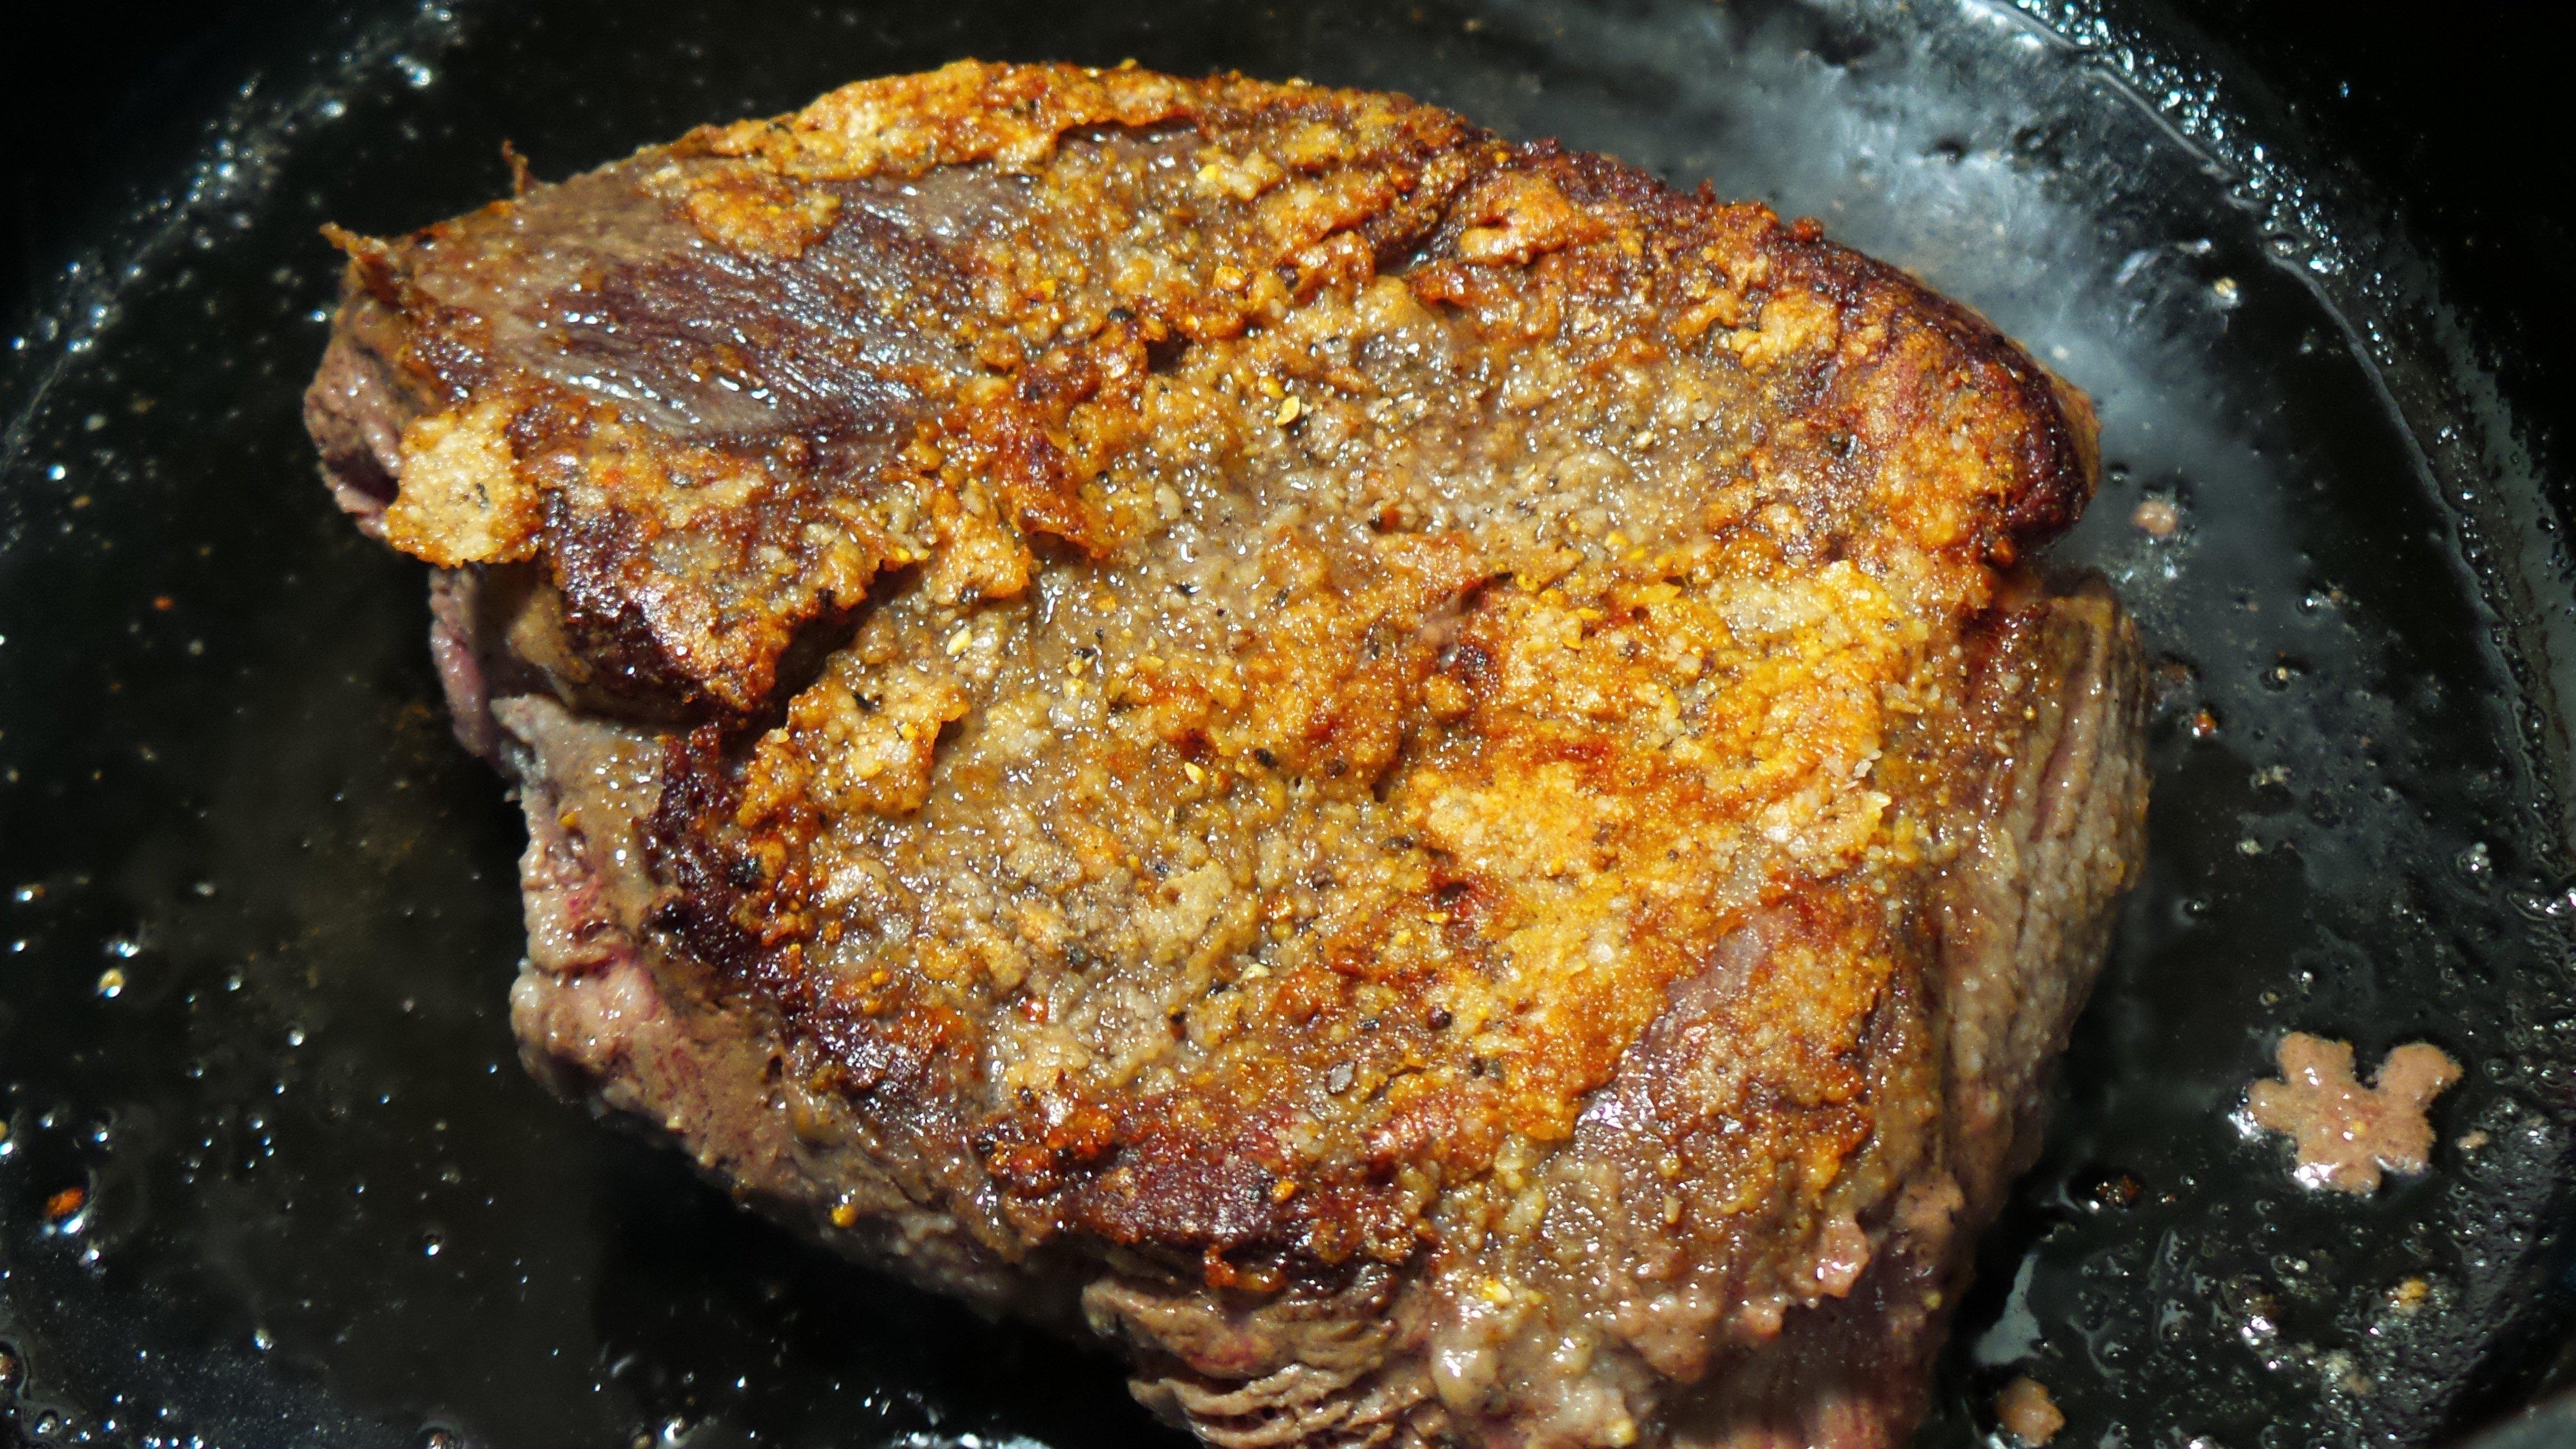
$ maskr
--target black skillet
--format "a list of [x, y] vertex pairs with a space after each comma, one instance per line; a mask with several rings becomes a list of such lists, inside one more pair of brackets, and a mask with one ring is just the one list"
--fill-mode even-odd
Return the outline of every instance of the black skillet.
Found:
[[[2304, 46], [2298, 18], [2196, 3], [2261, 69], [2159, 4], [1712, 0], [798, 5], [646, 0], [306, 10], [233, 2], [166, 32], [102, 6], [73, 50], [20, 49], [20, 90], [68, 109], [20, 124], [23, 278], [0, 359], [0, 1353], [0, 1444], [1122, 1446], [1176, 1443], [1125, 1400], [1108, 1361], [891, 1286], [743, 1216], [661, 1149], [600, 1129], [519, 1074], [502, 1005], [518, 951], [515, 809], [448, 738], [426, 652], [420, 569], [360, 540], [326, 503], [295, 415], [336, 277], [318, 223], [392, 232], [470, 207], [505, 187], [504, 138], [556, 177], [712, 119], [785, 110], [837, 82], [972, 54], [1243, 70], [1413, 91], [1518, 137], [1546, 134], [1801, 213], [1977, 305], [2099, 400], [2108, 468], [2101, 499], [2056, 557], [2118, 579], [2162, 661], [2152, 867], [2064, 1070], [2057, 1132], [1986, 1247], [1924, 1443], [1979, 1441], [1997, 1385], [2025, 1372], [2054, 1390], [2074, 1445], [2434, 1444], [2530, 1395], [2564, 1335], [2576, 1028], [2568, 795], [2571, 586], [2529, 411], [2563, 407], [2570, 385], [2541, 348], [2565, 308], [2546, 166], [2566, 139], [2491, 126], [2483, 142], [2519, 191], [2484, 196], [2428, 135], [2546, 73], [2537, 51], [2493, 61], [2497, 95], [2449, 75], [2451, 111], [2410, 120], [2427, 67], [2462, 62], [2462, 41], [2340, 29]], [[2304, 1191], [2230, 1113], [2289, 1029], [2387, 1046], [2429, 1038], [2469, 1068], [2437, 1110], [2436, 1170], [2362, 1201]], [[2385, 208], [2395, 190], [2450, 272], [2449, 293]], [[2181, 512], [2164, 540], [2130, 523], [2148, 497]], [[2313, 136], [2386, 167], [2376, 184]]]

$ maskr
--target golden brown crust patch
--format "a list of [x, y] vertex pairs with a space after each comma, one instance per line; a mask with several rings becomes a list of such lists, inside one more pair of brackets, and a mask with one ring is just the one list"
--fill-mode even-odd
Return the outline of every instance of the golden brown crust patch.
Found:
[[520, 478], [506, 431], [513, 412], [505, 399], [489, 399], [465, 408], [418, 418], [401, 433], [400, 489], [385, 511], [386, 541], [439, 567], [516, 562], [533, 556], [539, 546], [539, 496]]

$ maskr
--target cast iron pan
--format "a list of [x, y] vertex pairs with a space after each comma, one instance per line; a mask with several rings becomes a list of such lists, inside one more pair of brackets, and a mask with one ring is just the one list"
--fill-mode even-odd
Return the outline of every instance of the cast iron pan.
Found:
[[[88, 268], [46, 281], [0, 386], [0, 1267], [0, 1441], [182, 1445], [1136, 1445], [1176, 1443], [1126, 1400], [1110, 1362], [892, 1286], [755, 1222], [662, 1149], [600, 1128], [521, 1076], [503, 1002], [519, 951], [516, 809], [449, 737], [427, 653], [421, 568], [361, 539], [327, 504], [296, 416], [338, 270], [317, 225], [398, 232], [502, 191], [504, 137], [553, 178], [711, 120], [789, 109], [837, 82], [973, 55], [1246, 70], [1414, 92], [1516, 136], [1551, 135], [1801, 214], [1973, 303], [2098, 399], [2108, 468], [2101, 498], [2055, 559], [2114, 577], [2160, 658], [2152, 865], [2064, 1069], [2056, 1133], [1986, 1248], [1924, 1442], [1976, 1442], [1998, 1383], [2027, 1372], [2055, 1391], [2073, 1444], [2432, 1444], [2524, 1392], [2562, 1330], [2576, 1002], [2572, 1000], [2564, 677], [2571, 596], [2554, 519], [2508, 412], [2409, 247], [2266, 94], [2160, 10], [1732, 0], [1562, 0], [744, 5], [711, 0], [572, 0], [331, 14], [258, 56], [165, 202], [97, 221]], [[2368, 1064], [2394, 1042], [2429, 1038], [2469, 1069], [2437, 1107], [2437, 1170], [2364, 1201], [2300, 1190], [2277, 1143], [2242, 1135], [2230, 1114], [2287, 1029], [2352, 1039]], [[2183, 518], [2162, 540], [2129, 521], [2150, 496]]]

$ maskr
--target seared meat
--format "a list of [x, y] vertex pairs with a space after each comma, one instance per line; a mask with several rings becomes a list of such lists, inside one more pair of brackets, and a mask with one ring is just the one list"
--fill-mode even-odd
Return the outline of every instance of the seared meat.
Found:
[[2100, 586], [2045, 587], [2025, 562], [2090, 496], [2089, 407], [1971, 313], [1763, 208], [1676, 193], [1610, 160], [1496, 138], [1404, 98], [1227, 79], [971, 64], [844, 88], [793, 117], [719, 127], [393, 242], [348, 237], [348, 293], [308, 411], [330, 480], [365, 528], [434, 566], [435, 639], [462, 737], [520, 785], [530, 949], [513, 1016], [535, 1070], [674, 1137], [718, 1180], [837, 1247], [984, 1306], [1097, 1331], [1132, 1357], [1142, 1400], [1217, 1445], [1887, 1444], [1904, 1434], [1977, 1229], [2032, 1146], [2043, 1071], [2080, 1004], [2142, 845], [2141, 678], [2133, 632]]

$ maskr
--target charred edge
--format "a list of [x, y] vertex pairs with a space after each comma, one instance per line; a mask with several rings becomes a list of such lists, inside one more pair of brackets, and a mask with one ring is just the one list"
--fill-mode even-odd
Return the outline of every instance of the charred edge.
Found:
[[2007, 566], [2071, 529], [2093, 496], [2098, 478], [2097, 429], [2092, 406], [2082, 393], [2041, 366], [2024, 349], [1967, 306], [1935, 292], [1895, 268], [1836, 244], [1817, 239], [1792, 242], [1807, 250], [1810, 262], [1850, 278], [1855, 288], [1874, 286], [1901, 290], [1909, 310], [1958, 349], [1965, 367], [1999, 380], [2020, 424], [2013, 455], [2014, 489], [2002, 512], [2005, 536], [1991, 551], [1995, 564]]
[[844, 606], [826, 592], [821, 612], [797, 626], [774, 667], [774, 683], [761, 716], [750, 721], [746, 732], [757, 735], [784, 722], [789, 705], [821, 676], [833, 656], [851, 642], [875, 593], [873, 589], [859, 604]]
[[974, 1040], [971, 1027], [956, 1011], [932, 1000], [855, 1001], [806, 961], [802, 930], [780, 942], [761, 928], [781, 895], [793, 889], [734, 824], [742, 795], [732, 757], [736, 734], [711, 722], [665, 740], [662, 795], [642, 839], [648, 868], [663, 887], [646, 921], [680, 948], [679, 955], [710, 973], [713, 991], [761, 1018], [776, 1039], [807, 1044], [814, 1054], [808, 1085], [853, 1099], [871, 1099], [889, 1120], [908, 1117], [934, 1136], [957, 1089], [960, 1051]]
[[2029, 354], [1969, 308], [1911, 284], [1973, 367], [2002, 376], [2021, 424], [2013, 457], [2017, 487], [2006, 506], [2003, 520], [2011, 546], [1995, 551], [2000, 565], [2041, 547], [2071, 528], [2092, 498], [2098, 479], [2097, 429], [2091, 404], [2083, 394], [2038, 364]]
[[1554, 137], [1523, 144], [1516, 159], [1523, 168], [1545, 172], [1576, 205], [1614, 205], [1632, 212], [1641, 220], [1669, 224], [1702, 222], [1719, 207], [1708, 194], [1679, 191], [1648, 173], [1612, 157], [1584, 151], [1568, 151]]
[[[760, 953], [758, 942], [736, 924], [736, 916], [759, 878], [752, 857], [727, 848], [725, 827], [738, 807], [740, 790], [725, 765], [726, 732], [717, 725], [705, 724], [665, 739], [661, 795], [642, 838], [648, 869], [664, 888], [647, 916], [647, 924], [671, 936], [696, 960], [736, 977], [752, 969]], [[746, 878], [744, 863], [755, 868]]]
[[2040, 543], [2072, 527], [2097, 490], [2099, 474], [2098, 422], [2090, 400], [2082, 392], [2043, 369], [2017, 347], [2006, 342], [2028, 416], [2033, 419], [2033, 430], [2023, 438], [2023, 477], [2033, 480], [2007, 517], [2017, 537]]
[[1381, 272], [1393, 272], [1454, 241], [1454, 208], [1461, 197], [1493, 168], [1476, 164], [1478, 155], [1492, 153], [1503, 144], [1489, 132], [1462, 124], [1459, 134], [1421, 156], [1414, 185], [1396, 203], [1364, 219], [1356, 229]]
[[357, 330], [361, 320], [391, 334], [362, 344], [421, 401], [424, 412], [433, 398], [453, 406], [492, 380], [488, 322], [479, 314], [438, 301], [409, 277], [399, 244], [357, 235], [333, 224], [323, 227], [324, 236], [349, 256], [342, 283], [342, 304], [334, 325], [335, 338]]
[[[1437, 179], [1444, 183], [1435, 194], [1421, 195], [1414, 205], [1419, 223], [1402, 236], [1390, 236], [1376, 248], [1380, 271], [1395, 275], [1455, 256], [1460, 235], [1477, 223], [1459, 210], [1459, 203], [1483, 183], [1515, 171], [1558, 178], [1564, 162], [1582, 153], [1566, 153], [1553, 137], [1515, 145], [1485, 131], [1471, 128], [1469, 134], [1442, 155], [1458, 163]], [[1361, 229], [1393, 219], [1406, 209], [1401, 205], [1372, 218]], [[1569, 198], [1580, 201], [1597, 197], [1576, 197], [1570, 189]]]
[[[1904, 299], [1900, 309], [1941, 333], [1971, 370], [1997, 377], [2021, 422], [2012, 459], [2015, 486], [2004, 508], [1993, 562], [2005, 566], [2070, 529], [2092, 497], [2098, 481], [2097, 422], [2090, 402], [2080, 391], [2052, 374], [1983, 317], [1889, 265], [1825, 239], [1821, 227], [1804, 220], [1779, 224], [1762, 245], [1809, 278], [1818, 290], [1847, 308], [1875, 292], [1894, 291]], [[1408, 252], [1407, 262], [1429, 261], [1450, 249], [1467, 222], [1453, 213], [1457, 195], [1488, 176], [1516, 170], [1546, 176], [1577, 206], [1623, 208], [1650, 231], [1676, 235], [1704, 232], [1724, 206], [1707, 186], [1685, 193], [1626, 163], [1592, 153], [1567, 150], [1552, 137], [1505, 148], [1480, 131], [1475, 140], [1494, 154], [1469, 169], [1439, 203], [1441, 215]]]
[[713, 695], [661, 646], [639, 603], [612, 585], [601, 585], [566, 558], [563, 550], [553, 560], [557, 592], [563, 606], [563, 628], [569, 650], [590, 672], [582, 690], [609, 707], [607, 711], [647, 722], [685, 725], [720, 724], [728, 735], [740, 733], [741, 714]]
[[1213, 1136], [1175, 1125], [1165, 1101], [1150, 1100], [1109, 1109], [1089, 1102], [1051, 1122], [1021, 1111], [991, 1117], [974, 1135], [970, 1145], [1011, 1204], [1012, 1215], [1037, 1236], [1087, 1238], [1198, 1273], [1210, 1287], [1270, 1291], [1285, 1283], [1329, 1282], [1377, 1261], [1400, 1261], [1413, 1253], [1419, 1239], [1398, 1211], [1391, 1174], [1348, 1170], [1329, 1176], [1289, 1176], [1271, 1165], [1279, 1158], [1277, 1138], [1258, 1121], [1241, 1121]]
[[[1762, 245], [1783, 265], [1845, 309], [1875, 294], [1894, 294], [1897, 312], [1932, 330], [1957, 351], [1960, 368], [1984, 378], [1981, 389], [2009, 399], [2008, 411], [2019, 423], [2009, 461], [2013, 488], [2002, 509], [2001, 536], [1989, 542], [1990, 562], [2005, 567], [2071, 528], [2094, 494], [2098, 476], [2097, 425], [2091, 404], [2079, 390], [2055, 376], [1975, 310], [1938, 293], [1897, 268], [1825, 238], [1818, 223], [1802, 220], [1779, 226]], [[1660, 205], [1705, 206], [1699, 198], [1683, 198], [1666, 189]]]

